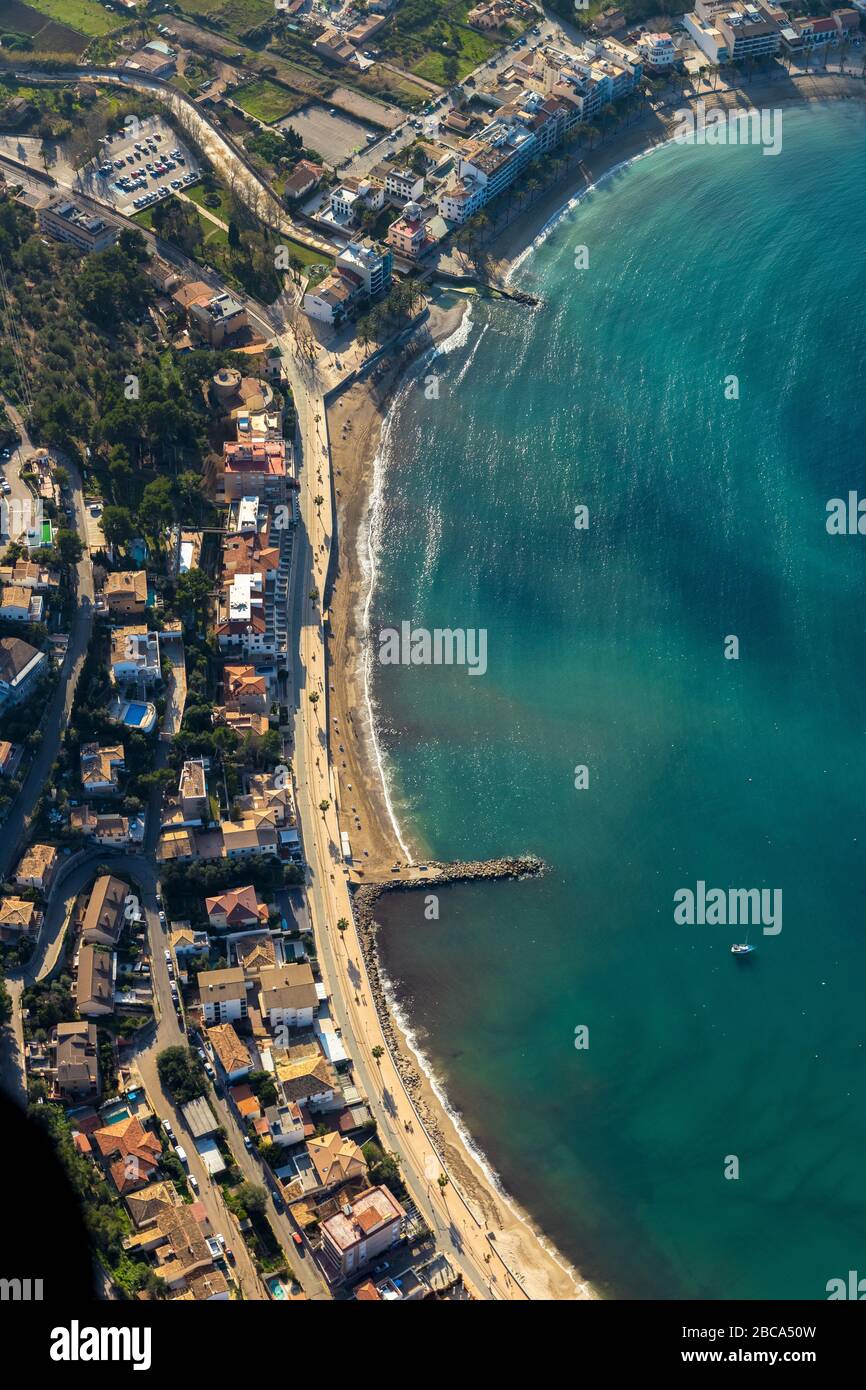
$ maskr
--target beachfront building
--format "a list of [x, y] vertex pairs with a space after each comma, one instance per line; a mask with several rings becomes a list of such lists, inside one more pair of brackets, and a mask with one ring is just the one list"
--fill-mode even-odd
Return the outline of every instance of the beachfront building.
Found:
[[608, 106], [632, 92], [644, 69], [640, 53], [614, 40], [589, 40], [578, 48], [549, 44], [527, 57], [484, 94], [497, 113], [483, 129], [461, 143], [454, 171], [440, 194], [437, 209], [447, 222], [459, 225], [513, 184], [531, 162], [547, 159], [578, 123], [591, 123]]
[[847, 8], [833, 11], [830, 16], [818, 16], [796, 17], [785, 23], [779, 30], [783, 45], [790, 52], [804, 51], [809, 52], [847, 42], [860, 31], [860, 13], [855, 9]]
[[386, 1187], [382, 1185], [367, 1189], [345, 1204], [339, 1212], [323, 1221], [321, 1225], [322, 1249], [327, 1273], [332, 1281], [353, 1276], [398, 1242], [405, 1211]]
[[670, 34], [665, 32], [643, 32], [640, 37], [637, 44], [637, 48], [647, 71], [651, 75], [669, 70], [676, 60], [677, 52]]
[[373, 299], [390, 289], [393, 266], [393, 255], [390, 247], [381, 247], [367, 237], [351, 243], [338, 255], [333, 273], [304, 296], [303, 309], [308, 316], [328, 324], [337, 324], [343, 320], [351, 308], [365, 299]]
[[763, 3], [743, 3], [739, 0], [697, 0], [694, 13], [683, 15], [683, 22], [687, 31], [714, 66], [771, 56], [780, 49], [782, 22], [788, 18], [777, 7]]
[[417, 258], [427, 244], [427, 235], [420, 205], [416, 203], [408, 203], [402, 215], [390, 226], [387, 235], [387, 243], [399, 254], [413, 260]]

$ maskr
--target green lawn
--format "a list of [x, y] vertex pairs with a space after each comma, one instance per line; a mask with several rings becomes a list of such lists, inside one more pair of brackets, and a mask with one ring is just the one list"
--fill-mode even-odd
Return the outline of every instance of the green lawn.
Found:
[[258, 79], [237, 89], [232, 99], [247, 113], [266, 123], [274, 123], [297, 109], [302, 103], [299, 97], [268, 79]]
[[[227, 223], [231, 217], [231, 200], [227, 191], [221, 184], [214, 191], [219, 197], [220, 201], [218, 206], [207, 209]], [[183, 191], [189, 199], [200, 207], [207, 207], [205, 200], [206, 190], [200, 182]]]
[[107, 11], [94, 0], [27, 0], [31, 7], [54, 20], [67, 25], [90, 37], [100, 37], [112, 32], [129, 21], [125, 17]]
[[[448, 50], [457, 50], [457, 78], [461, 79], [503, 46], [499, 41], [490, 39], [473, 29], [454, 24], [448, 26]], [[439, 51], [431, 51], [411, 64], [410, 71], [427, 80], [446, 87], [451, 79], [446, 71], [449, 53]]]

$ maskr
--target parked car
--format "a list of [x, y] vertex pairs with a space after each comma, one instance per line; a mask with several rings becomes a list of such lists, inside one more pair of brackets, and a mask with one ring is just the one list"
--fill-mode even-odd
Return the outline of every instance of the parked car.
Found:
[[276, 1211], [281, 1212], [284, 1210], [284, 1204], [282, 1198], [279, 1193], [273, 1192], [272, 1197], [273, 1203]]
[[292, 1240], [297, 1246], [302, 1248], [303, 1244], [302, 1238], [299, 1232], [296, 1231], [292, 1233]]
[[253, 1145], [251, 1139], [249, 1135], [244, 1135], [244, 1146], [248, 1151], [252, 1151]]
[[159, 919], [160, 923], [164, 928], [166, 925], [167, 919], [164, 911], [160, 909], [159, 912]]
[[196, 1194], [199, 1190], [199, 1184], [197, 1179], [194, 1174], [190, 1174], [188, 1179], [189, 1185]]
[[174, 1133], [171, 1125], [168, 1120], [162, 1120], [162, 1126], [165, 1133], [169, 1139], [174, 1140]]
[[186, 1166], [188, 1162], [188, 1158], [184, 1149], [179, 1145], [175, 1144], [175, 1150], [178, 1158], [183, 1165]]
[[164, 952], [164, 957], [166, 962], [171, 962], [171, 953], [169, 949], [165, 947]]

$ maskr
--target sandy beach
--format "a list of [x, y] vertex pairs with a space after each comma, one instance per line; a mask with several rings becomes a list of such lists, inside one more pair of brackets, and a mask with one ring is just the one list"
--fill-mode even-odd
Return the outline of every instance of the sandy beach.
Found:
[[[390, 814], [369, 723], [362, 656], [363, 619], [368, 583], [366, 544], [375, 464], [383, 421], [412, 360], [455, 333], [468, 306], [468, 299], [444, 307], [434, 303], [413, 352], [389, 355], [373, 377], [356, 383], [329, 403], [328, 420], [336, 494], [339, 562], [329, 606], [330, 702], [333, 770], [338, 780], [340, 825], [351, 837], [355, 883], [388, 881], [395, 865], [426, 854], [424, 844], [401, 845]], [[536, 1231], [530, 1218], [505, 1198], [486, 1169], [474, 1156], [399, 1025], [378, 974], [373, 938], [365, 941], [369, 970], [388, 1042], [413, 1102], [447, 1167], [477, 1219], [497, 1232], [496, 1245], [505, 1265], [519, 1274], [517, 1283], [532, 1298], [571, 1299], [599, 1296]], [[675, 111], [701, 98], [677, 101], [668, 112], [651, 112], [595, 149], [583, 149], [571, 172], [488, 243], [485, 279], [503, 284], [516, 261], [563, 208], [607, 174], [671, 137]], [[788, 104], [865, 97], [866, 84], [858, 79], [831, 74], [766, 81], [699, 94], [708, 105], [781, 107]], [[457, 258], [451, 257], [451, 270], [464, 269]]]

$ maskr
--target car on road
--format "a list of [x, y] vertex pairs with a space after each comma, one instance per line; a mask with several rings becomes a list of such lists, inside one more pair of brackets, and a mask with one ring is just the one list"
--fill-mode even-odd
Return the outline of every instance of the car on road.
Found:
[[387, 1261], [383, 1261], [373, 1267], [372, 1272], [377, 1275], [384, 1274], [389, 1269], [389, 1264]]
[[248, 1151], [252, 1151], [253, 1146], [251, 1139], [249, 1135], [244, 1135], [244, 1146]]
[[158, 914], [160, 923], [165, 928], [167, 921], [165, 911], [160, 909]]
[[292, 1239], [296, 1246], [302, 1249], [303, 1247], [303, 1242], [299, 1232], [296, 1231], [292, 1233]]
[[282, 1198], [279, 1193], [274, 1192], [272, 1195], [273, 1204], [276, 1211], [281, 1213], [284, 1209], [284, 1204]]

